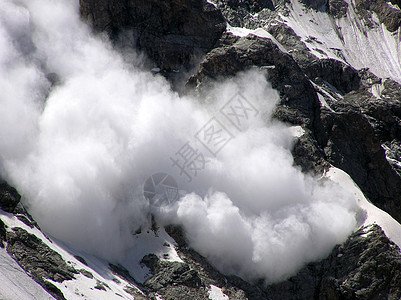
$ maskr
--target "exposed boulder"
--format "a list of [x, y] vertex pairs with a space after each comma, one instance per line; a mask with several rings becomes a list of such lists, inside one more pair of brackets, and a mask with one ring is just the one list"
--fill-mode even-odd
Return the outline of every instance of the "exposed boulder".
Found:
[[264, 27], [277, 16], [277, 10], [281, 10], [285, 3], [289, 3], [289, 0], [214, 0], [211, 2], [215, 3], [222, 13], [224, 17], [230, 26], [251, 28]]
[[312, 131], [306, 130], [304, 134], [296, 139], [292, 152], [294, 158], [294, 162], [296, 165], [301, 167], [302, 171], [308, 173], [308, 172], [321, 174], [322, 173], [330, 168], [330, 164], [327, 161], [324, 152], [314, 137]]
[[155, 290], [157, 290], [168, 285], [184, 285], [190, 288], [196, 288], [201, 286], [201, 281], [197, 272], [189, 267], [188, 265], [177, 262], [168, 262], [160, 261], [156, 255], [152, 254], [148, 254], [143, 258], [141, 262], [147, 266], [151, 271], [155, 275], [146, 281], [145, 285]]

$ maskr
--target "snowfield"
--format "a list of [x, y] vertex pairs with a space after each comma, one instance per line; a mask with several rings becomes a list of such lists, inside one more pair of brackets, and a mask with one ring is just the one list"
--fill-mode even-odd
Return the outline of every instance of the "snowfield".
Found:
[[373, 20], [376, 21], [376, 27], [366, 30], [366, 26], [355, 11], [355, 1], [351, 0], [346, 0], [349, 9], [346, 16], [337, 20], [324, 12], [318, 11], [311, 9], [306, 9], [303, 4], [296, 0], [292, 0], [289, 6], [290, 15], [286, 16], [281, 15], [282, 20], [299, 36], [313, 54], [319, 58], [330, 58], [338, 60], [348, 64], [357, 69], [368, 68], [377, 76], [383, 78], [391, 78], [398, 82], [401, 82], [401, 34], [400, 29], [393, 33], [389, 32], [384, 25], [379, 23], [376, 15], [373, 12]]
[[53, 299], [43, 288], [30, 277], [26, 274], [24, 270], [9, 256], [5, 249], [0, 249], [0, 299], [19, 299], [30, 300], [41, 299], [45, 300], [49, 299]]
[[401, 225], [387, 213], [377, 207], [368, 201], [359, 188], [354, 182], [348, 174], [340, 169], [333, 167], [325, 174], [326, 177], [335, 182], [348, 189], [352, 192], [358, 203], [361, 208], [366, 211], [366, 217], [364, 220], [363, 227], [371, 224], [378, 224], [383, 230], [388, 237], [396, 244], [401, 248]]
[[[213, 159], [215, 166], [197, 179], [201, 182], [193, 191], [189, 189], [185, 199], [178, 201], [175, 223], [183, 224], [187, 234], [196, 237], [189, 241], [189, 246], [205, 257], [222, 273], [238, 274], [247, 280], [244, 274], [251, 274], [260, 279], [264, 274], [279, 273], [271, 265], [283, 268], [288, 263], [288, 270], [284, 270], [280, 280], [307, 262], [322, 258], [326, 252], [308, 256], [312, 250], [321, 249], [320, 244], [312, 245], [309, 238], [317, 235], [310, 228], [318, 229], [322, 237], [328, 236], [324, 229], [333, 227], [334, 222], [326, 221], [326, 216], [336, 216], [336, 223], [339, 228], [348, 222], [339, 212], [333, 211], [332, 206], [341, 209], [353, 202], [356, 208], [347, 210], [345, 215], [350, 217], [349, 227], [342, 229], [341, 238], [326, 245], [328, 252], [334, 244], [344, 241], [350, 232], [358, 227], [378, 224], [389, 238], [401, 248], [401, 225], [387, 213], [373, 205], [365, 196], [349, 175], [340, 169], [332, 167], [316, 183], [317, 190], [323, 181], [333, 181], [335, 188], [319, 194], [315, 202], [333, 197], [334, 201], [327, 206], [308, 206], [308, 201], [316, 195], [305, 193], [305, 210], [300, 214], [298, 203], [302, 196], [295, 185], [299, 183], [299, 191], [309, 190], [309, 185], [315, 177], [308, 181], [303, 181], [307, 175], [303, 173], [293, 165], [291, 150], [291, 136], [294, 140], [305, 134], [305, 130], [300, 126], [276, 125], [274, 133], [266, 130], [266, 124], [262, 118], [248, 136], [241, 131], [236, 142], [232, 141], [223, 160]], [[171, 143], [162, 130], [159, 139], [147, 136], [149, 132], [156, 132], [160, 125], [159, 120], [166, 121], [160, 126], [169, 127], [169, 114], [176, 116], [178, 111], [183, 113], [183, 118], [174, 118], [173, 136], [193, 119], [199, 118], [198, 122], [207, 115], [201, 110], [192, 116], [195, 106], [190, 102], [182, 102], [166, 82], [159, 91], [153, 91], [152, 81], [160, 77], [147, 77], [141, 73], [134, 83], [141, 87], [146, 78], [150, 93], [142, 95], [145, 101], [135, 103], [130, 101], [132, 96], [139, 92], [134, 89], [125, 95], [127, 85], [133, 88], [131, 72], [123, 68], [123, 63], [117, 60], [115, 73], [111, 75], [122, 85], [118, 89], [113, 86], [109, 90], [123, 91], [122, 96], [117, 93], [110, 98], [115, 99], [112, 106], [108, 106], [111, 102], [108, 97], [104, 102], [95, 103], [83, 101], [85, 109], [96, 109], [105, 105], [101, 111], [92, 115], [96, 121], [107, 119], [102, 115], [109, 116], [110, 125], [105, 126], [108, 135], [119, 138], [120, 134], [128, 128], [127, 124], [131, 124], [132, 114], [142, 107], [143, 112], [138, 114], [137, 119], [144, 123], [134, 124], [132, 132], [144, 135], [133, 135], [136, 139], [145, 141], [142, 151], [136, 160], [130, 160], [131, 153], [138, 150], [130, 144], [127, 149], [124, 142], [119, 143], [111, 138], [105, 137], [105, 145], [110, 146], [110, 152], [99, 151], [98, 155], [101, 168], [97, 169], [98, 163], [94, 158], [93, 165], [88, 164], [88, 184], [80, 179], [82, 174], [78, 169], [83, 162], [87, 163], [93, 156], [93, 150], [89, 146], [82, 159], [76, 161], [76, 167], [71, 167], [65, 157], [73, 157], [72, 152], [66, 151], [66, 156], [60, 159], [60, 165], [74, 175], [62, 177], [67, 179], [50, 191], [62, 194], [62, 189], [73, 176], [77, 176], [76, 182], [83, 187], [85, 199], [96, 200], [96, 189], [86, 188], [97, 184], [107, 200], [99, 219], [104, 219], [115, 208], [110, 191], [120, 190], [120, 180], [124, 179], [124, 172], [136, 179], [136, 175], [142, 164], [151, 163], [159, 168], [161, 162], [171, 168], [170, 161], [159, 160], [147, 155], [160, 150], [163, 154], [165, 145], [181, 144], [180, 139]], [[162, 227], [155, 231], [149, 229], [134, 233], [124, 236], [127, 246], [121, 253], [125, 254], [115, 261], [109, 261], [76, 249], [46, 233], [52, 230], [51, 226], [42, 231], [35, 227], [31, 228], [14, 215], [0, 210], [0, 218], [7, 226], [8, 232], [17, 226], [36, 236], [55, 252], [59, 253], [67, 264], [79, 271], [74, 280], [66, 280], [61, 283], [48, 280], [62, 292], [67, 299], [133, 299], [135, 295], [143, 295], [143, 283], [152, 276], [150, 270], [140, 262], [146, 254], [154, 254], [162, 261], [185, 263], [176, 250], [177, 244]], [[311, 53], [320, 59], [328, 58], [340, 61], [357, 69], [367, 68], [380, 78], [391, 78], [401, 83], [401, 28], [392, 34], [378, 20], [377, 15], [372, 15], [374, 26], [368, 29], [356, 12], [354, 0], [345, 0], [350, 5], [346, 16], [336, 19], [324, 12], [306, 8], [303, 4], [296, 0], [291, 0], [289, 6], [289, 14], [280, 14], [275, 22], [283, 22], [293, 29], [309, 49]], [[54, 299], [41, 286], [32, 279], [5, 250], [0, 248], [0, 299]], [[242, 37], [251, 34], [271, 40], [284, 53], [290, 52], [264, 28], [250, 29], [231, 26], [227, 23], [227, 31], [237, 36]], [[344, 96], [335, 89], [320, 86], [311, 81], [322, 106], [333, 112], [334, 103]], [[127, 153], [133, 172], [126, 165], [126, 160], [119, 161], [121, 168], [105, 177], [103, 182], [99, 181], [97, 175], [111, 170], [102, 160], [108, 152], [110, 166], [116, 166], [115, 157], [124, 151]], [[67, 104], [71, 105], [69, 94], [64, 105], [57, 106], [56, 114], [40, 124], [51, 124], [50, 121], [61, 120], [60, 115], [68, 115], [75, 116], [84, 110], [78, 106], [69, 113], [65, 109]], [[229, 300], [223, 289], [209, 283], [205, 290], [210, 300]], [[269, 189], [264, 189], [269, 181], [273, 182], [275, 178], [280, 178], [272, 188], [273, 192], [294, 188], [294, 192], [274, 195], [268, 194], [276, 203], [270, 207], [266, 203]], [[43, 182], [46, 188], [53, 179], [54, 171], [51, 163], [45, 158], [36, 165], [41, 167], [49, 165], [50, 171], [46, 170]], [[94, 145], [101, 144], [96, 123], [84, 114], [82, 120], [93, 132]], [[43, 150], [61, 135], [57, 131], [62, 127], [56, 122], [54, 126], [49, 126], [50, 138], [45, 140]], [[104, 240], [104, 229], [111, 228], [105, 220], [103, 229], [97, 231], [97, 245], [113, 248], [111, 244]], [[104, 55], [104, 82], [109, 82], [109, 60], [116, 54], [110, 51]], [[110, 263], [127, 269], [134, 280], [118, 275], [110, 269]], [[384, 88], [382, 84], [374, 84], [369, 91], [379, 99]], [[256, 89], [258, 82], [252, 81], [250, 89], [255, 89], [255, 99], [260, 93], [266, 101], [265, 88]], [[75, 92], [82, 86], [80, 70], [78, 78], [74, 78], [71, 90]], [[74, 138], [70, 139], [61, 147], [50, 152], [55, 158], [65, 146], [73, 144]], [[99, 87], [99, 95], [103, 94], [98, 81], [98, 74], [89, 74], [88, 78]], [[350, 197], [345, 200], [335, 193], [339, 185]], [[92, 208], [99, 202], [93, 201], [87, 205], [86, 217], [92, 215]], [[35, 171], [31, 171], [34, 176], [25, 175], [24, 169], [16, 168], [17, 172], [30, 179], [39, 174]], [[81, 218], [84, 225], [90, 225], [97, 229], [97, 223], [88, 221], [90, 218]], [[84, 131], [83, 140], [86, 144], [85, 127], [76, 127], [78, 137]], [[271, 212], [279, 208], [287, 200], [288, 205], [275, 215]], [[71, 130], [70, 125], [76, 121], [65, 120], [66, 133]], [[191, 124], [182, 137], [193, 136]], [[78, 235], [80, 227], [72, 227], [71, 236]], [[70, 206], [70, 195], [65, 194], [65, 208]], [[93, 49], [103, 47], [100, 41], [94, 40]], [[91, 62], [90, 69], [99, 63], [88, 54]], [[85, 42], [90, 30], [82, 32], [81, 39]], [[304, 223], [312, 210], [313, 223]], [[217, 186], [216, 191], [205, 192], [211, 186], [210, 182]], [[142, 181], [138, 181], [138, 190], [142, 200]], [[108, 190], [103, 188], [113, 180], [117, 182]], [[321, 207], [325, 207], [324, 214], [318, 218], [313, 219], [321, 211]], [[154, 117], [154, 127], [144, 119]], [[34, 181], [25, 191], [38, 187]], [[119, 226], [120, 214], [112, 220]], [[80, 210], [72, 211], [71, 216], [79, 216]], [[61, 219], [48, 213], [57, 220], [53, 224], [59, 225]], [[64, 219], [69, 224], [75, 225], [76, 220]], [[393, 163], [401, 167], [401, 162], [388, 158]], [[82, 146], [77, 143], [76, 151], [80, 154]], [[153, 73], [161, 72], [161, 68], [152, 68]], [[77, 65], [81, 64], [81, 55], [77, 55]], [[51, 204], [55, 197], [51, 194], [48, 199]], [[279, 96], [274, 89], [275, 100], [279, 101]], [[74, 186], [70, 190], [73, 195], [77, 194]], [[66, 211], [57, 209], [60, 217]], [[230, 269], [236, 263], [242, 268]], [[195, 192], [199, 191], [208, 195], [199, 196]], [[97, 89], [88, 87], [88, 94]], [[289, 173], [285, 173], [287, 169], [282, 162], [288, 164]], [[164, 107], [165, 103], [170, 103], [171, 109]], [[154, 138], [157, 143], [146, 144]], [[234, 200], [231, 200], [227, 194], [231, 192]], [[120, 107], [113, 112], [121, 99]], [[125, 185], [130, 186], [132, 181], [126, 181]], [[23, 195], [24, 190], [15, 185]], [[294, 182], [287, 179], [294, 175]], [[114, 227], [118, 229], [130, 227], [129, 226]], [[253, 241], [256, 247], [248, 247]], [[157, 293], [155, 299], [163, 299]], [[127, 217], [123, 208], [121, 215]], [[275, 172], [266, 171], [266, 166]], [[113, 149], [116, 144], [122, 148]], [[49, 107], [44, 111], [49, 115]], [[129, 121], [119, 123], [124, 118]], [[127, 137], [131, 137], [131, 132], [127, 132]], [[271, 147], [271, 139], [276, 143]], [[242, 190], [240, 185], [249, 188]], [[288, 262], [294, 259], [293, 266]], [[297, 255], [302, 258], [296, 262]], [[25, 22], [30, 26], [30, 19]], [[224, 260], [219, 269], [218, 264]], [[262, 83], [266, 84], [265, 76]], [[273, 233], [269, 240], [268, 234]], [[77, 21], [77, 27], [82, 25]], [[83, 258], [86, 264], [79, 259]], [[273, 90], [269, 84], [269, 90]], [[286, 184], [281, 183], [288, 180]]]
[[[78, 251], [61, 242], [56, 239], [48, 237], [35, 227], [31, 228], [21, 221], [14, 215], [0, 210], [0, 218], [8, 227], [8, 231], [15, 227], [19, 227], [38, 237], [48, 246], [62, 256], [63, 260], [73, 267], [78, 270], [85, 270], [93, 275], [92, 279], [80, 273], [75, 275], [76, 280], [66, 280], [61, 283], [47, 280], [59, 288], [67, 299], [132, 299], [134, 296], [126, 291], [127, 287], [134, 288], [139, 294], [143, 294], [140, 289], [122, 278], [113, 274], [109, 267], [109, 262], [86, 253]], [[130, 271], [131, 276], [141, 283], [150, 275], [148, 269], [140, 263], [141, 258], [150, 253], [156, 254], [161, 260], [182, 262], [175, 250], [175, 243], [171, 237], [162, 229], [156, 234], [150, 230], [132, 237], [136, 240], [135, 246], [127, 251], [126, 256], [121, 264]], [[5, 249], [0, 249], [0, 299], [53, 299], [42, 287], [26, 274], [22, 268], [9, 256]], [[78, 260], [75, 256], [83, 257], [87, 265]], [[98, 289], [94, 287], [100, 285], [106, 289]]]

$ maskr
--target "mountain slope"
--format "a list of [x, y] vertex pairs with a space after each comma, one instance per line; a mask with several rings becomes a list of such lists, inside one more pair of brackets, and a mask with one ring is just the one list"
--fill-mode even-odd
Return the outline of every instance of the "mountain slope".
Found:
[[[94, 27], [96, 37], [84, 29], [77, 44], [71, 31], [72, 52], [67, 52], [72, 60], [47, 62], [53, 47], [34, 49], [47, 34], [38, 35], [35, 26], [16, 27], [22, 32], [10, 30], [18, 39], [12, 43], [29, 68], [38, 63], [38, 71], [47, 83], [34, 91], [36, 96], [45, 94], [43, 108], [49, 119], [42, 120], [37, 126], [50, 123], [57, 96], [63, 96], [63, 87], [71, 85], [92, 100], [81, 112], [77, 94], [67, 94], [69, 110], [57, 115], [70, 125], [102, 120], [101, 132], [88, 130], [97, 140], [105, 137], [107, 146], [120, 145], [110, 153], [100, 146], [94, 155], [86, 135], [76, 154], [85, 149], [88, 155], [73, 167], [85, 164], [84, 173], [74, 169], [61, 179], [52, 169], [45, 183], [35, 180], [37, 194], [46, 197], [49, 190], [72, 206], [76, 200], [89, 199], [94, 205], [72, 214], [89, 217], [79, 222], [104, 231], [106, 236], [115, 227], [114, 235], [126, 237], [123, 254], [108, 259], [96, 257], [46, 234], [23, 207], [36, 204], [26, 198], [29, 173], [19, 182], [17, 174], [29, 170], [35, 176], [41, 176], [36, 170], [13, 168], [22, 152], [16, 152], [13, 160], [2, 160], [10, 153], [0, 153], [2, 174], [22, 187], [23, 197], [5, 182], [0, 184], [0, 237], [4, 248], [0, 250], [0, 296], [15, 299], [188, 299], [395, 299], [401, 298], [401, 205], [401, 54], [400, 37], [401, 12], [396, 1], [329, 0], [325, 1], [254, 0], [244, 1], [213, 0], [135, 1], [121, 0], [105, 1], [79, 0], [81, 17]], [[354, 208], [355, 231], [348, 237], [338, 241], [333, 250], [338, 222], [332, 222], [333, 230], [319, 235], [318, 228], [301, 222], [274, 223], [273, 233], [306, 232], [312, 244], [316, 236], [329, 241], [316, 243], [329, 248], [323, 255], [311, 257], [301, 251], [302, 266], [272, 280], [255, 269], [253, 279], [241, 270], [263, 265], [263, 258], [272, 256], [275, 249], [267, 247], [246, 248], [239, 222], [259, 235], [249, 235], [251, 241], [266, 233], [258, 216], [269, 213], [247, 214], [253, 207], [250, 199], [241, 199], [246, 205], [222, 206], [209, 194], [199, 202], [181, 202], [176, 212], [158, 210], [152, 215], [148, 212], [141, 216], [143, 224], [135, 227], [125, 219], [112, 225], [92, 215], [98, 202], [105, 218], [123, 207], [121, 215], [126, 218], [133, 206], [117, 206], [137, 196], [129, 187], [132, 178], [140, 178], [141, 166], [148, 161], [126, 159], [122, 153], [127, 143], [130, 154], [139, 150], [132, 146], [150, 137], [134, 135], [128, 142], [122, 137], [128, 129], [121, 120], [136, 118], [143, 121], [155, 111], [166, 110], [157, 121], [165, 128], [170, 122], [180, 126], [180, 116], [171, 117], [176, 111], [167, 109], [178, 98], [187, 126], [203, 113], [190, 115], [197, 104], [186, 105], [186, 95], [207, 102], [213, 86], [250, 70], [256, 68], [275, 90], [263, 99], [268, 103], [277, 90], [278, 102], [272, 121], [269, 115], [263, 116], [265, 124], [278, 126], [281, 131], [268, 139], [284, 141], [292, 154], [291, 163], [313, 178], [308, 182], [319, 194], [321, 186], [327, 185], [347, 192], [348, 197], [319, 207], [328, 211], [324, 216], [335, 219], [339, 204]], [[47, 151], [55, 155], [76, 141], [77, 132], [69, 127], [64, 131], [57, 126], [49, 131], [57, 137], [29, 156], [25, 163]], [[111, 93], [107, 101], [117, 104], [106, 106], [83, 86], [86, 72], [90, 73], [89, 83], [102, 92], [102, 85], [111, 85], [113, 92], [123, 87], [124, 93]], [[123, 101], [124, 108], [117, 105], [129, 87], [139, 95], [142, 89], [153, 91], [146, 100], [152, 104], [151, 109], [142, 102]], [[173, 139], [158, 139], [162, 134], [150, 128], [148, 133], [156, 142], [142, 152], [152, 152], [154, 148], [175, 151], [169, 144]], [[53, 170], [69, 169], [71, 153], [67, 152], [59, 164], [52, 165]], [[114, 254], [121, 249], [107, 236], [100, 245]], [[194, 204], [193, 213], [180, 218], [170, 216], [183, 211], [188, 203]], [[205, 248], [194, 236], [194, 232], [200, 236], [206, 232], [210, 235], [202, 243], [218, 244]], [[312, 206], [290, 206], [294, 213], [322, 205], [312, 201]], [[52, 148], [66, 132], [70, 140], [60, 148]], [[61, 195], [56, 189], [45, 189], [51, 184], [64, 191], [66, 186], [72, 186], [70, 194]], [[94, 178], [93, 187], [78, 189], [86, 177]], [[103, 31], [112, 40], [114, 49], [101, 42]], [[120, 202], [108, 202], [102, 207], [96, 199], [103, 196], [109, 201], [115, 196]], [[239, 255], [226, 268], [220, 267], [232, 253]], [[128, 123], [135, 133], [147, 130], [136, 123]], [[281, 245], [279, 236], [274, 240], [277, 249], [289, 250], [291, 246]], [[277, 265], [288, 268], [283, 256], [276, 255]], [[146, 52], [147, 59], [137, 60], [136, 49]], [[150, 74], [160, 73], [169, 80], [174, 91], [159, 77]], [[118, 72], [125, 59], [134, 64]], [[154, 101], [159, 88], [165, 102]], [[230, 248], [219, 248], [230, 235]], [[14, 29], [5, 14], [0, 14], [4, 23]], [[77, 51], [82, 59], [82, 64], [71, 58]], [[241, 256], [248, 248], [259, 255]], [[216, 207], [237, 219], [217, 214]], [[134, 115], [136, 105], [143, 109], [143, 115]], [[217, 258], [213, 250], [217, 248], [224, 255]], [[131, 74], [146, 74], [133, 81]], [[165, 162], [152, 157], [152, 165]], [[20, 17], [30, 15], [19, 7]], [[290, 240], [302, 240], [302, 236], [293, 235]], [[251, 140], [256, 148], [262, 139]], [[91, 52], [92, 47], [102, 48], [101, 52]], [[27, 43], [20, 41], [33, 32]], [[112, 175], [100, 176], [112, 168]], [[1, 139], [0, 145], [14, 142]], [[102, 71], [103, 61], [110, 71]], [[224, 181], [220, 175], [215, 186]], [[97, 230], [86, 236], [91, 240]], [[85, 44], [86, 39], [94, 40], [93, 44]], [[85, 26], [75, 20], [73, 26]], [[144, 208], [138, 205], [134, 207], [138, 212]], [[278, 167], [275, 177], [282, 176]], [[246, 157], [254, 155], [249, 148]], [[91, 163], [100, 160], [101, 167]], [[111, 157], [106, 162], [98, 157]], [[49, 73], [53, 68], [61, 73]], [[47, 219], [58, 218], [56, 213]], [[254, 90], [259, 88], [255, 79]], [[55, 161], [43, 160], [50, 165]], [[277, 187], [291, 188], [284, 184]]]

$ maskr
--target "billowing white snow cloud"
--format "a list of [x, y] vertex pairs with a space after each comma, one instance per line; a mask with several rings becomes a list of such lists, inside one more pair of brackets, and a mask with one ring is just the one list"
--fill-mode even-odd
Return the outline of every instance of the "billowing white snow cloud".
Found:
[[[45, 231], [81, 249], [108, 259], [119, 260], [134, 241], [131, 232], [148, 221], [148, 205], [142, 193], [143, 183], [152, 173], [163, 172], [173, 175], [183, 195], [171, 208], [159, 212], [161, 220], [183, 224], [193, 247], [212, 261], [221, 271], [237, 274], [249, 279], [263, 277], [270, 281], [278, 280], [294, 272], [306, 262], [323, 257], [337, 243], [343, 241], [356, 225], [355, 214], [358, 209], [350, 194], [329, 182], [321, 182], [302, 173], [293, 164], [291, 149], [293, 138], [284, 124], [269, 119], [279, 97], [259, 71], [252, 71], [225, 82], [216, 83], [202, 99], [180, 96], [173, 92], [165, 80], [124, 62], [120, 54], [114, 51], [108, 42], [92, 35], [90, 31], [79, 19], [77, 1], [20, 0], [0, 2], [0, 159], [2, 176], [17, 187], [30, 211]], [[246, 100], [249, 114], [247, 125], [234, 126], [224, 114], [224, 106], [240, 92]], [[187, 168], [190, 178], [171, 162], [184, 156], [179, 151], [189, 144], [206, 164], [196, 172]], [[209, 123], [226, 130], [226, 140], [212, 140], [218, 145], [209, 151], [201, 141], [205, 138], [203, 130]], [[48, 79], [50, 72], [58, 75], [59, 83], [53, 87]]]

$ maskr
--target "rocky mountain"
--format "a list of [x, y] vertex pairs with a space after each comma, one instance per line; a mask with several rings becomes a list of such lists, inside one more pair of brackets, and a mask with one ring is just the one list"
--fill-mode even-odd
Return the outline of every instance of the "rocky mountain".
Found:
[[[296, 138], [292, 151], [294, 162], [303, 172], [350, 187], [367, 215], [359, 217], [364, 220], [344, 243], [337, 245], [325, 259], [313, 262], [307, 261], [297, 273], [284, 280], [266, 283], [263, 279], [247, 281], [236, 275], [225, 274], [192, 248], [184, 227], [177, 225], [160, 226], [155, 222], [132, 235], [147, 246], [137, 248], [132, 254], [136, 261], [123, 263], [108, 261], [78, 250], [42, 232], [39, 226], [25, 208], [18, 191], [5, 182], [0, 184], [0, 237], [1, 241], [0, 278], [0, 297], [8, 299], [216, 299], [401, 299], [401, 293], [401, 128], [401, 2], [394, 0], [177, 0], [166, 1], [112, 0], [79, 0], [80, 16], [100, 37], [106, 34], [117, 51], [136, 50], [146, 54], [145, 68], [168, 79], [177, 93], [203, 95], [212, 84], [251, 69], [262, 70], [280, 98], [274, 113], [274, 119], [303, 130]], [[158, 253], [150, 245], [158, 245]]]

